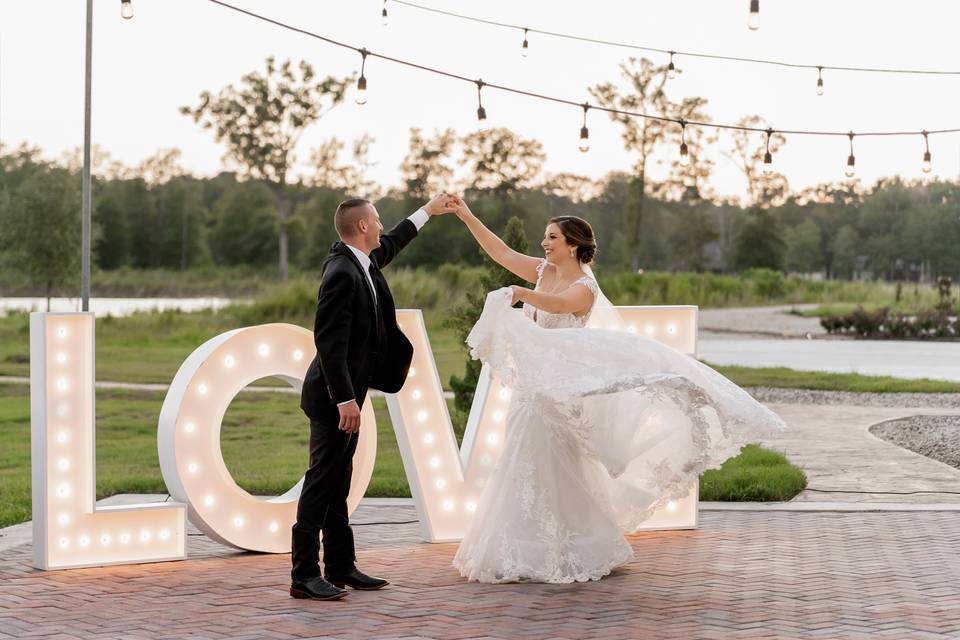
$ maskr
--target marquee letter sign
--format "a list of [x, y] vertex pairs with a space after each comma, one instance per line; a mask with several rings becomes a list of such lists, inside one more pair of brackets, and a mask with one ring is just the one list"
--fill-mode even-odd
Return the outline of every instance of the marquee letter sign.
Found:
[[95, 508], [94, 351], [94, 317], [92, 313], [32, 313], [30, 317], [31, 345], [31, 416], [33, 539], [34, 566], [41, 569], [51, 569], [185, 559], [185, 506], [177, 503]]
[[[287, 324], [269, 324], [229, 331], [205, 342], [184, 361], [171, 384], [159, 418], [158, 447], [163, 478], [175, 502], [95, 509], [94, 483], [94, 318], [92, 313], [32, 313], [31, 318], [31, 385], [34, 566], [45, 569], [184, 559], [185, 555], [185, 516], [210, 538], [241, 549], [282, 553], [290, 550], [290, 533], [303, 480], [279, 497], [266, 500], [250, 495], [236, 484], [224, 463], [220, 447], [221, 423], [231, 401], [247, 384], [267, 376], [279, 377], [298, 389], [315, 352], [312, 332]], [[419, 310], [400, 310], [397, 321], [416, 349], [407, 383], [400, 393], [387, 395], [388, 406], [425, 541], [459, 541], [474, 514], [481, 492], [500, 454], [511, 392], [483, 367], [462, 445], [458, 447], [422, 317]], [[602, 325], [606, 328], [641, 333], [691, 355], [696, 353], [697, 307], [618, 307], [619, 316]], [[376, 454], [376, 422], [370, 399], [364, 405], [348, 505], [352, 513], [369, 485]], [[666, 504], [644, 524], [643, 529], [693, 528], [697, 522], [697, 487], [686, 498]]]
[[[220, 448], [221, 424], [230, 402], [244, 387], [258, 379], [271, 376], [281, 378], [299, 391], [306, 368], [315, 356], [313, 332], [288, 324], [267, 324], [227, 332], [208, 341], [193, 352], [181, 366], [172, 382], [161, 411], [158, 432], [158, 447], [163, 478], [172, 497], [188, 504], [190, 521], [209, 537], [236, 548], [264, 552], [290, 552], [291, 533], [303, 479], [280, 497], [264, 500], [251, 495], [237, 485], [225, 465]], [[375, 459], [377, 430], [372, 405], [369, 400], [364, 404], [348, 504], [351, 511], [359, 504], [372, 475]]]
[[[509, 408], [511, 392], [483, 366], [461, 447], [458, 447], [421, 312], [417, 310], [403, 310], [397, 313], [401, 328], [414, 345], [414, 358], [409, 380], [401, 391], [386, 397], [412, 495], [417, 508], [423, 537], [430, 542], [458, 541], [462, 538], [478, 505], [480, 495], [501, 452], [505, 434], [505, 419]], [[697, 307], [693, 306], [620, 307], [602, 323], [603, 328], [639, 333], [660, 341], [684, 353], [696, 355]], [[641, 529], [675, 529], [696, 527], [697, 520], [698, 489], [696, 485], [685, 499], [668, 503], [645, 522]]]

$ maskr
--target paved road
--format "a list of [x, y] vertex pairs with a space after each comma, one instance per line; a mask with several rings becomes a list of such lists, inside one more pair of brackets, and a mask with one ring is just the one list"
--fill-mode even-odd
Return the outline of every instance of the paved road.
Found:
[[924, 378], [954, 381], [960, 381], [960, 342], [861, 340], [811, 340], [756, 338], [738, 336], [731, 340], [732, 334], [724, 334], [721, 339], [703, 338], [698, 343], [698, 357], [712, 364], [757, 367], [785, 367], [798, 370], [890, 376], [909, 379]]

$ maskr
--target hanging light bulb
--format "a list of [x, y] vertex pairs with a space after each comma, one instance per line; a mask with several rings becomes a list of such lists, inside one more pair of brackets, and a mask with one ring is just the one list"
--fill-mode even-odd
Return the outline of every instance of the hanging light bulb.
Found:
[[478, 93], [478, 103], [477, 116], [479, 121], [483, 121], [486, 120], [486, 112], [482, 104], [481, 93], [482, 88], [485, 83], [480, 79], [476, 81]]
[[822, 66], [818, 66], [817, 69], [818, 69], [817, 90], [817, 95], [822, 96], [824, 93], [824, 84], [822, 76]]
[[676, 79], [678, 71], [673, 60], [675, 52], [671, 51], [669, 52], [670, 58], [668, 65], [667, 70], [668, 79]]
[[580, 130], [580, 136], [579, 149], [582, 153], [586, 153], [590, 150], [589, 133], [586, 123], [587, 112], [589, 108], [589, 104], [587, 103], [582, 104], [583, 110], [583, 124]]
[[772, 170], [772, 155], [770, 151], [770, 141], [773, 130], [769, 127], [766, 132], [766, 148], [763, 160], [763, 173], [768, 176]]
[[924, 138], [925, 146], [925, 150], [921, 167], [923, 173], [927, 174], [931, 172], [932, 167], [931, 160], [931, 153], [929, 149], [928, 133], [925, 129], [922, 133]]
[[680, 160], [681, 165], [686, 166], [690, 164], [690, 158], [688, 146], [685, 140], [685, 131], [686, 123], [683, 119], [679, 121], [681, 128], [681, 142], [679, 151], [680, 155]]
[[524, 27], [524, 38], [522, 43], [521, 52], [522, 57], [524, 58], [528, 57], [529, 46], [527, 37], [528, 29]]
[[355, 100], [357, 105], [365, 105], [367, 101], [367, 80], [365, 77], [365, 63], [368, 52], [365, 48], [361, 48], [360, 53], [362, 57], [361, 73], [357, 83], [357, 92]]
[[128, 20], [133, 17], [133, 13], [132, 0], [121, 0], [121, 14], [122, 18]]
[[855, 134], [851, 131], [848, 135], [849, 140], [850, 150], [845, 171], [845, 176], [848, 178], [853, 178], [856, 172], [855, 167], [855, 158], [853, 150], [853, 139]]
[[748, 22], [748, 26], [750, 30], [758, 30], [759, 26], [759, 0], [750, 0], [750, 10]]
[[384, 0], [381, 15], [382, 26], [387, 26], [389, 22], [388, 17], [388, 12], [386, 6], [387, 0]]

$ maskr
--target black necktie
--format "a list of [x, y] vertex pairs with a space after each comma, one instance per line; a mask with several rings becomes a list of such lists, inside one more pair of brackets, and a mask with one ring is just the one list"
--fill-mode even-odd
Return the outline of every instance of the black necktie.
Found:
[[371, 262], [368, 268], [368, 271], [370, 275], [370, 281], [373, 291], [375, 300], [378, 301], [378, 297], [376, 289], [377, 275], [378, 270], [375, 264]]
[[376, 285], [378, 278], [379, 270], [375, 264], [371, 262], [368, 268], [372, 285], [374, 290], [375, 306], [375, 319], [377, 331], [378, 342], [383, 340], [385, 336], [385, 328], [381, 314], [381, 307], [379, 301], [379, 295], [376, 290]]

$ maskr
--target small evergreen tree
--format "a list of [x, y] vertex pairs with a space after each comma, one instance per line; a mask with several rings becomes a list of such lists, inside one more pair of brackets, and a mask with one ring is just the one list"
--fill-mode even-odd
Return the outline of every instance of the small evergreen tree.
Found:
[[[453, 310], [445, 325], [455, 330], [461, 341], [465, 341], [470, 331], [480, 317], [484, 304], [486, 294], [490, 291], [516, 284], [525, 284], [525, 281], [500, 266], [484, 254], [485, 273], [481, 276], [479, 290], [467, 293], [467, 302]], [[468, 354], [465, 373], [462, 377], [451, 375], [450, 385], [455, 395], [453, 420], [459, 436], [462, 434], [473, 400], [481, 369], [480, 361], [471, 359]], [[502, 239], [511, 248], [521, 253], [528, 254], [531, 247], [524, 232], [522, 220], [515, 216], [508, 220]]]

